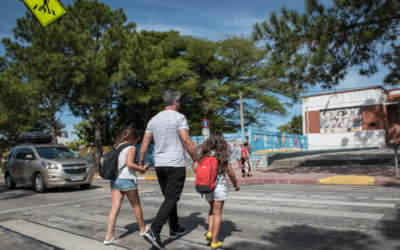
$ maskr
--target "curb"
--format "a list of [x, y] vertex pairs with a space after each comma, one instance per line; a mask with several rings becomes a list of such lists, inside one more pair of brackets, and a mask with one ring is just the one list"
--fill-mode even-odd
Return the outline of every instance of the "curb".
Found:
[[[279, 184], [298, 184], [313, 185], [317, 184], [317, 180], [306, 180], [288, 179], [249, 179], [239, 178], [237, 179], [239, 183], [260, 183]], [[231, 182], [230, 178], [226, 180], [229, 182]]]
[[[314, 185], [327, 185], [325, 184], [321, 184], [317, 183], [317, 180], [309, 180], [287, 179], [250, 179], [238, 178], [239, 183], [254, 183], [275, 184], [293, 184]], [[374, 181], [373, 187], [374, 186], [396, 186], [400, 187], [400, 180], [391, 180], [389, 181]], [[138, 180], [147, 181], [157, 181], [157, 177], [137, 177]], [[185, 182], [194, 182], [196, 178], [186, 178]], [[103, 179], [99, 176], [94, 176], [94, 179]], [[226, 181], [231, 183], [231, 179], [225, 179], [228, 180]], [[0, 175], [0, 179], [4, 177], [4, 175]], [[354, 186], [350, 184], [349, 184], [345, 186]]]

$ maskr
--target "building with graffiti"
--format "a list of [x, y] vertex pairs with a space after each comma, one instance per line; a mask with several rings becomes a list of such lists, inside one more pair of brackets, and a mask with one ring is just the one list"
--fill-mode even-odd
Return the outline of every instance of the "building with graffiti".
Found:
[[352, 148], [385, 147], [391, 140], [400, 144], [400, 120], [399, 111], [400, 89], [395, 89], [389, 90], [379, 86], [374, 87], [343, 91], [327, 93], [302, 97], [303, 99], [302, 106], [303, 114], [303, 134], [308, 137], [310, 150]]

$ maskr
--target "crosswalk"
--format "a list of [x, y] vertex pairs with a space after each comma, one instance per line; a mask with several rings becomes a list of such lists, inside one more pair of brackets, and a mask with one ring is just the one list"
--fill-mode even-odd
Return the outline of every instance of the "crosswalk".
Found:
[[[369, 187], [364, 189], [360, 187], [306, 186], [294, 185], [270, 185], [245, 185], [240, 192], [230, 192], [227, 200], [224, 205], [223, 220], [219, 239], [224, 243], [224, 249], [232, 249], [259, 250], [263, 249], [288, 250], [335, 249], [335, 244], [342, 242], [361, 242], [370, 231], [382, 227], [381, 222], [399, 213], [400, 193], [398, 189]], [[107, 229], [108, 215], [111, 205], [110, 195], [103, 190], [103, 195], [84, 199], [76, 199], [67, 201], [0, 211], [0, 215], [12, 214], [29, 211], [34, 215], [4, 220], [0, 220], [0, 241], [13, 239], [17, 242], [25, 241], [33, 249], [150, 249], [150, 245], [139, 236], [139, 229], [129, 202], [124, 200], [116, 225], [116, 233], [123, 239], [120, 243], [106, 247], [103, 242]], [[177, 240], [169, 240], [168, 224], [164, 228], [161, 235], [167, 249], [210, 249], [204, 237], [207, 227], [209, 205], [199, 194], [188, 188], [184, 190], [178, 205], [181, 226], [187, 228], [188, 233]], [[146, 223], [151, 223], [164, 199], [157, 188], [140, 191], [140, 196], [143, 212]], [[372, 245], [364, 245], [365, 249], [374, 249]]]

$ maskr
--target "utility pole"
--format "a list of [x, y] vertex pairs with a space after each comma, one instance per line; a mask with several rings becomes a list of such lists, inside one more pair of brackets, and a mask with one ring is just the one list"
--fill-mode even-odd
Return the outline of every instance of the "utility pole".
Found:
[[240, 92], [239, 90], [240, 104], [240, 108], [241, 124], [241, 128], [243, 143], [245, 142], [244, 129], [244, 125], [243, 110], [242, 94], [241, 90]]
[[308, 107], [306, 107], [306, 115], [307, 119], [306, 117], [307, 131], [307, 150], [309, 150], [309, 118]]

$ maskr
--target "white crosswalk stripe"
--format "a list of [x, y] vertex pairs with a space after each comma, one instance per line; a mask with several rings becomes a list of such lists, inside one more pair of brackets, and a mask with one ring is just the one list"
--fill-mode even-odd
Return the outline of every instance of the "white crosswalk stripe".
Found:
[[[299, 223], [287, 221], [272, 220], [266, 219], [261, 220], [257, 218], [230, 215], [228, 219], [236, 224], [251, 226], [261, 228], [266, 228], [279, 230], [279, 229], [284, 227], [288, 231], [303, 233], [313, 234], [317, 234], [335, 236], [342, 236], [345, 238], [359, 238], [366, 233], [366, 229], [351, 228], [347, 227], [343, 227], [327, 226], [309, 223]], [[160, 208], [156, 207], [146, 206], [142, 206], [143, 211], [147, 213], [150, 212], [156, 214]], [[190, 217], [195, 211], [189, 211], [179, 208], [178, 213], [179, 217], [185, 216]], [[208, 220], [208, 213], [196, 213], [196, 217]], [[131, 205], [127, 204], [123, 204], [121, 209], [132, 210]], [[67, 214], [61, 214], [71, 216], [71, 212]], [[111, 208], [111, 205], [104, 206]]]
[[[375, 203], [353, 202], [334, 201], [326, 200], [320, 200], [322, 199], [316, 200], [294, 199], [277, 198], [263, 197], [240, 196], [238, 195], [229, 195], [229, 199], [249, 200], [258, 201], [286, 202], [301, 203], [318, 204], [333, 205], [354, 206], [370, 207], [389, 208], [393, 208], [397, 205], [396, 204], [390, 203]], [[188, 193], [182, 195], [186, 195], [195, 196], [199, 196], [198, 194], [190, 193], [189, 193]]]
[[[40, 225], [28, 221], [22, 220], [12, 220], [8, 221], [0, 222], [0, 226], [10, 230], [15, 231], [22, 234], [39, 240], [64, 249], [79, 250], [97, 250], [110, 249], [103, 244], [103, 242], [98, 241], [90, 239], [70, 233]], [[119, 250], [120, 249], [126, 249], [117, 246], [113, 246], [113, 249]]]
[[[249, 245], [251, 245], [256, 242], [258, 246], [252, 249], [263, 249], [267, 248], [279, 250], [286, 250], [284, 249], [293, 250], [301, 250], [312, 249], [305, 247], [300, 247], [274, 243], [270, 242], [260, 242], [252, 240], [232, 236], [227, 239], [229, 240], [224, 242], [224, 246], [227, 247], [230, 245], [234, 246], [238, 242], [244, 242]], [[71, 212], [57, 213], [57, 214], [70, 217], [79, 219], [92, 221], [100, 223], [107, 224], [108, 216], [98, 215], [90, 215], [89, 213], [73, 211], [69, 211]], [[178, 237], [182, 240], [195, 243], [204, 244], [204, 232], [193, 230], [188, 234]], [[119, 218], [117, 221], [117, 226], [132, 229], [138, 233], [138, 229], [137, 225], [132, 226], [132, 220]], [[162, 230], [161, 235], [169, 238], [169, 230]]]
[[[400, 197], [392, 188], [386, 196], [374, 196], [357, 187], [345, 187], [341, 193], [337, 195], [332, 191], [324, 195], [328, 187], [310, 186], [288, 193], [289, 187], [278, 187], [272, 190], [264, 189], [250, 189], [257, 186], [245, 187], [239, 192], [230, 192], [224, 206], [220, 237], [226, 249], [262, 250], [266, 249], [281, 250], [298, 250], [327, 249], [338, 240], [360, 240], [389, 212], [396, 211]], [[106, 247], [102, 241], [107, 231], [108, 216], [111, 206], [110, 195], [103, 190], [101, 196], [71, 200], [5, 210], [1, 211], [0, 233], [16, 233], [31, 240], [49, 244], [49, 248], [102, 250], [103, 249], [124, 249], [147, 250], [151, 246], [139, 236], [139, 228], [130, 203], [125, 198], [115, 226], [125, 234], [124, 243]], [[188, 233], [173, 241], [166, 240], [169, 236], [168, 224], [164, 226], [161, 235], [167, 249], [181, 249], [190, 250], [211, 249], [205, 240], [207, 229], [209, 204], [194, 190], [185, 189], [178, 204], [178, 214], [182, 225], [188, 229]], [[143, 212], [146, 223], [151, 223], [157, 213], [164, 198], [158, 189], [144, 191], [139, 193]], [[49, 211], [45, 215], [24, 217], [8, 220], [3, 217], [9, 213], [32, 211], [36, 215], [43, 210]], [[97, 234], [93, 236], [80, 229], [94, 227]], [[139, 245], [127, 243], [129, 239], [134, 242], [139, 242]], [[78, 202], [83, 207], [74, 207]]]
[[[371, 219], [378, 220], [383, 218], [384, 214], [376, 213], [364, 213], [343, 211], [327, 210], [294, 207], [272, 206], [259, 205], [251, 204], [242, 204], [234, 203], [236, 204], [231, 204], [227, 202], [224, 206], [226, 208], [238, 209], [249, 210], [266, 211], [271, 212], [279, 212], [299, 214], [304, 214], [324, 216], [340, 217], [349, 218]], [[207, 201], [195, 200], [180, 200], [179, 202], [182, 204], [192, 205], [199, 206], [208, 206]], [[162, 202], [165, 199], [157, 197], [145, 197], [144, 200], [152, 199], [152, 201]]]

